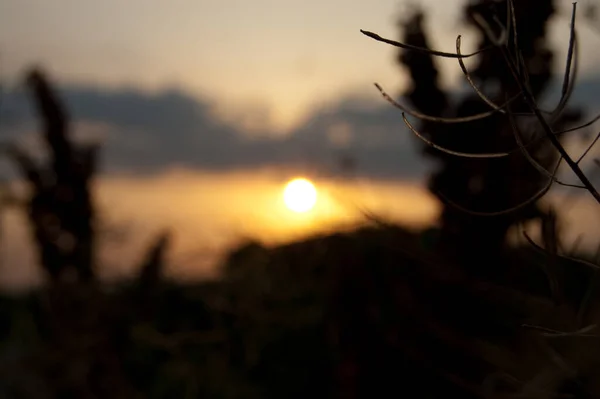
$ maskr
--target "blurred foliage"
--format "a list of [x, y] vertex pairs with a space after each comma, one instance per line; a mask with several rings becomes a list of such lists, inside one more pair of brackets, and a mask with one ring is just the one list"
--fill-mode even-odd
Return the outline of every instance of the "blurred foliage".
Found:
[[[513, 393], [542, 372], [556, 373], [551, 385], [567, 382], [594, 390], [595, 367], [599, 353], [597, 330], [569, 337], [543, 336], [550, 331], [576, 331], [598, 319], [599, 311], [593, 271], [582, 263], [562, 258], [560, 265], [566, 277], [562, 281], [566, 302], [556, 305], [543, 270], [548, 255], [528, 247], [508, 250], [500, 268], [474, 278], [464, 268], [420, 247], [421, 233], [394, 226], [368, 226], [349, 233], [328, 235], [270, 249], [254, 243], [239, 247], [224, 263], [222, 280], [186, 285], [160, 280], [149, 293], [139, 279], [114, 286], [69, 282], [51, 285], [24, 298], [3, 298], [0, 303], [0, 397], [75, 397], [198, 397], [233, 398], [375, 397], [410, 394], [414, 397], [444, 397], [453, 393], [462, 397], [482, 397], [487, 384], [498, 384]], [[563, 375], [557, 358], [570, 367]]]
[[[429, 180], [430, 189], [444, 204], [441, 219], [441, 242], [445, 250], [465, 259], [490, 256], [501, 251], [510, 227], [532, 219], [546, 221], [545, 213], [536, 201], [511, 212], [490, 215], [519, 206], [540, 191], [547, 183], [548, 178], [541, 173], [521, 151], [515, 151], [509, 156], [496, 158], [462, 157], [444, 152], [426, 143], [423, 147], [424, 154], [438, 161], [438, 167]], [[466, 24], [475, 28], [479, 36], [474, 66], [467, 71], [476, 86], [495, 104], [503, 104], [511, 98], [510, 113], [531, 112], [523, 96], [515, 97], [521, 90], [512, 74], [502, 51], [496, 48], [486, 29], [492, 29], [494, 35], [506, 38], [507, 43], [516, 43], [516, 47], [507, 46], [507, 56], [520, 59], [527, 70], [528, 85], [535, 99], [539, 100], [546, 92], [552, 76], [553, 53], [548, 47], [546, 35], [548, 22], [556, 10], [552, 0], [520, 0], [514, 2], [517, 36], [509, 26], [502, 28], [509, 15], [506, 1], [470, 1], [465, 8], [463, 18]], [[515, 134], [523, 135], [522, 141], [529, 143], [544, 134], [535, 125], [521, 117], [517, 123], [520, 132], [515, 132], [505, 113], [497, 112], [484, 118], [462, 123], [444, 123], [434, 120], [422, 120], [418, 129], [424, 136], [436, 145], [447, 149], [471, 154], [509, 152], [516, 148]], [[425, 52], [400, 49], [397, 60], [406, 69], [410, 78], [410, 86], [403, 95], [421, 113], [435, 117], [458, 118], [489, 112], [492, 108], [473, 90], [459, 101], [453, 102], [447, 92], [440, 87], [437, 64], [441, 62], [459, 62], [441, 58]], [[425, 14], [418, 9], [408, 17], [404, 16], [400, 23], [403, 43], [429, 49], [429, 40], [424, 26]], [[551, 171], [558, 160], [558, 153], [547, 139], [527, 148], [531, 155], [541, 168]], [[553, 128], [559, 130], [577, 121], [580, 115], [578, 111], [567, 109], [550, 117]]]
[[40, 263], [49, 276], [54, 280], [64, 279], [69, 275], [88, 281], [94, 278], [94, 232], [95, 214], [90, 191], [90, 184], [96, 169], [97, 145], [76, 146], [71, 139], [68, 115], [45, 75], [40, 70], [34, 69], [28, 73], [26, 81], [36, 107], [43, 130], [41, 135], [50, 158], [46, 165], [37, 165], [32, 156], [25, 150], [16, 145], [10, 145], [7, 152], [19, 169], [31, 191], [27, 206], [29, 220]]

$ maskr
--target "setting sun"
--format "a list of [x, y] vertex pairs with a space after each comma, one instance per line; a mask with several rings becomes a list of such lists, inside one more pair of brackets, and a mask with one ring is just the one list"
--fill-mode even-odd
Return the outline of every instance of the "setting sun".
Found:
[[283, 197], [286, 207], [295, 212], [305, 212], [311, 210], [316, 203], [317, 197], [317, 192], [315, 187], [309, 180], [302, 178], [297, 178], [288, 182], [284, 190]]

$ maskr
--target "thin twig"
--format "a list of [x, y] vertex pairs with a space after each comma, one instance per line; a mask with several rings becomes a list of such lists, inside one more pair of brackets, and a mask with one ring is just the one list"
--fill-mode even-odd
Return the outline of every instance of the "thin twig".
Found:
[[548, 171], [533, 158], [528, 152], [526, 148], [538, 141], [537, 138], [528, 143], [524, 144], [515, 126], [513, 129], [514, 134], [518, 147], [506, 152], [480, 153], [470, 153], [453, 150], [437, 144], [426, 137], [415, 128], [408, 120], [403, 111], [402, 116], [403, 120], [406, 125], [418, 138], [431, 147], [447, 154], [465, 158], [480, 159], [495, 159], [510, 156], [520, 151], [536, 169], [559, 185], [568, 187], [584, 189], [585, 186], [578, 184], [567, 183], [560, 180], [553, 174]]
[[600, 132], [598, 132], [596, 136], [592, 142], [586, 149], [582, 154], [577, 160], [576, 163], [579, 164], [586, 156], [600, 138]]
[[[548, 183], [535, 194], [531, 197], [515, 206], [500, 211], [488, 212], [473, 211], [463, 207], [445, 196], [441, 191], [437, 190], [436, 193], [442, 201], [460, 211], [474, 216], [491, 217], [501, 216], [515, 212], [533, 203], [543, 197], [551, 188], [554, 182], [554, 179], [548, 179]], [[553, 171], [552, 175], [555, 176], [562, 161], [562, 157], [560, 157]]]
[[[566, 64], [560, 101], [552, 112], [552, 122], [556, 121], [560, 116], [565, 108], [573, 92], [578, 72], [579, 47], [575, 27], [576, 3], [573, 3], [573, 7], [571, 19], [571, 25], [569, 43]], [[571, 80], [571, 65], [574, 64], [573, 69], [573, 77]]]
[[474, 216], [487, 217], [495, 217], [509, 214], [518, 211], [527, 206], [530, 205], [541, 198], [552, 188], [553, 180], [549, 179], [548, 183], [534, 195], [526, 200], [513, 207], [498, 211], [490, 212], [485, 212], [473, 211], [463, 207], [456, 203], [451, 200], [438, 190], [436, 193], [444, 202], [460, 211]]
[[480, 49], [472, 53], [460, 56], [454, 53], [451, 53], [433, 50], [426, 48], [410, 45], [384, 38], [372, 32], [360, 29], [360, 32], [369, 37], [375, 40], [395, 46], [401, 48], [416, 51], [422, 52], [437, 56], [448, 58], [469, 58], [488, 50], [493, 48], [493, 46], [489, 46], [485, 48]]
[[600, 120], [600, 113], [597, 115], [589, 121], [581, 125], [567, 129], [556, 132], [555, 135], [557, 136], [568, 133], [588, 127]]
[[[498, 110], [493, 110], [486, 112], [464, 117], [440, 117], [423, 114], [417, 111], [412, 110], [404, 106], [393, 99], [385, 91], [378, 83], [374, 83], [375, 87], [379, 90], [381, 94], [390, 104], [408, 114], [419, 119], [442, 123], [465, 123], [483, 119], [495, 114]], [[515, 96], [507, 102], [504, 106], [514, 100], [519, 96]]]
[[[506, 111], [496, 104], [485, 95], [477, 86], [472, 79], [469, 72], [466, 67], [462, 58], [463, 57], [459, 57], [458, 62], [465, 77], [467, 81], [473, 89], [483, 101], [495, 110], [501, 113], [506, 113]], [[461, 55], [461, 35], [458, 35], [456, 41], [456, 50], [458, 55]]]
[[[569, 47], [568, 52], [566, 73], [564, 77], [562, 94], [558, 105], [552, 112], [542, 111], [542, 112], [551, 114], [554, 121], [561, 114], [573, 91], [577, 71], [578, 59], [577, 42], [576, 37], [574, 15], [573, 13]], [[456, 39], [457, 59], [462, 71], [466, 79], [470, 85], [482, 100], [492, 108], [501, 113], [505, 114], [506, 112], [502, 107], [496, 104], [483, 93], [477, 86], [472, 79], [464, 63], [463, 58], [467, 58], [462, 55], [460, 48], [461, 46], [461, 34]], [[514, 7], [511, 2], [507, 2], [509, 10], [507, 17], [507, 25], [512, 16], [512, 21], [515, 49], [517, 44], [516, 20], [514, 14]], [[574, 61], [575, 66], [574, 68], [573, 79], [569, 80], [571, 65], [573, 61], [573, 54], [576, 54]], [[508, 27], [503, 29], [503, 33], [508, 32]], [[538, 141], [541, 137], [534, 140]], [[502, 41], [505, 42], [506, 38]], [[556, 134], [562, 134], [562, 132]]]
[[493, 32], [490, 26], [484, 18], [478, 13], [474, 13], [473, 18], [480, 26], [485, 32], [488, 37], [492, 43], [496, 46], [506, 45], [508, 36], [506, 28], [502, 26], [501, 22], [497, 18], [495, 15], [493, 18], [497, 25], [501, 27], [501, 33], [496, 37]]
[[533, 158], [524, 145], [518, 128], [509, 108], [507, 107], [509, 124], [513, 133], [516, 142], [523, 155], [531, 165], [535, 168], [541, 173], [555, 182], [560, 185], [576, 188], [585, 188], [585, 186], [561, 182], [555, 175], [555, 173], [551, 173], [547, 170]]
[[415, 128], [408, 120], [404, 112], [402, 114], [403, 120], [407, 127], [420, 139], [428, 145], [433, 148], [448, 154], [464, 158], [481, 159], [486, 159], [501, 158], [509, 156], [520, 150], [526, 158], [538, 171], [558, 184], [569, 187], [578, 188], [585, 188], [585, 186], [563, 182], [537, 162], [529, 153], [525, 147], [533, 143], [524, 144], [513, 119], [509, 117], [510, 122], [518, 148], [507, 152], [481, 153], [468, 153], [449, 149], [435, 143], [426, 137]]
[[[452, 150], [435, 143], [429, 139], [422, 133], [417, 130], [408, 120], [403, 111], [402, 116], [404, 122], [411, 131], [420, 139], [428, 145], [436, 149], [448, 154], [460, 157], [469, 158], [474, 158], [487, 159], [508, 157], [533, 145], [541, 138], [546, 138], [544, 137], [539, 137], [525, 144], [520, 141], [520, 145], [508, 151], [503, 152], [481, 153], [470, 153]], [[585, 188], [584, 186], [565, 183], [554, 177], [556, 183], [566, 186], [578, 188]], [[552, 178], [552, 176], [547, 170], [542, 173], [548, 177]]]
[[407, 126], [416, 136], [427, 144], [431, 147], [446, 153], [460, 157], [471, 158], [481, 158], [485, 159], [496, 158], [500, 158], [505, 157], [511, 155], [511, 154], [507, 152], [485, 153], [468, 153], [457, 151], [451, 150], [442, 146], [436, 144], [427, 138], [422, 134], [416, 130], [408, 120], [403, 111], [402, 116], [404, 122]]
[[575, 35], [575, 30], [576, 8], [577, 4], [575, 1], [572, 5], [572, 12], [571, 19], [570, 34], [568, 51], [563, 82], [562, 90], [562, 94], [565, 95], [568, 91], [571, 66], [573, 55], [574, 46], [576, 38]]
[[[502, 53], [514, 79], [520, 90], [523, 94], [526, 102], [535, 115], [542, 127], [546, 136], [559, 153], [565, 160], [569, 166], [592, 196], [600, 203], [600, 195], [593, 185], [577, 164], [573, 160], [557, 138], [551, 127], [542, 114], [530, 89], [528, 83], [528, 79], [526, 78], [527, 70], [522, 61], [523, 60], [519, 49], [515, 49], [517, 55], [523, 67], [523, 76], [517, 72], [518, 67], [515, 65], [515, 61], [510, 57], [507, 47], [500, 47]], [[573, 7], [573, 14], [576, 14], [576, 7]]]
[[557, 138], [551, 127], [545, 119], [537, 105], [534, 97], [530, 90], [521, 80], [515, 69], [515, 64], [514, 62], [507, 53], [506, 49], [502, 49], [506, 60], [516, 82], [523, 93], [526, 101], [540, 123], [547, 137], [582, 183], [585, 187], [592, 195], [599, 204], [600, 202], [600, 195], [593, 185], [577, 164], [573, 160]]

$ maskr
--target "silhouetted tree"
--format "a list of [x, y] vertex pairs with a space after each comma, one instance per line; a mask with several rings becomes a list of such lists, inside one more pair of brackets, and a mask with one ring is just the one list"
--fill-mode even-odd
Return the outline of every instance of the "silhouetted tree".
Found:
[[[493, 216], [489, 214], [513, 208], [540, 192], [548, 182], [548, 177], [541, 174], [520, 151], [515, 151], [515, 134], [522, 135], [525, 143], [543, 134], [532, 128], [535, 123], [526, 128], [523, 122], [533, 122], [521, 116], [515, 124], [521, 128], [515, 133], [505, 112], [497, 112], [487, 117], [463, 123], [442, 123], [425, 119], [417, 129], [432, 142], [447, 149], [468, 153], [486, 153], [511, 152], [510, 156], [489, 159], [457, 156], [426, 145], [423, 153], [437, 160], [438, 168], [429, 180], [429, 188], [444, 204], [441, 219], [440, 244], [452, 251], [460, 258], [483, 255], [490, 260], [502, 250], [509, 227], [519, 222], [543, 216], [536, 201], [512, 211]], [[476, 27], [480, 35], [478, 50], [493, 48], [479, 53], [476, 65], [469, 75], [482, 92], [500, 106], [511, 99], [510, 110], [514, 117], [531, 111], [520, 94], [520, 89], [500, 49], [495, 46], [485, 29], [492, 29], [494, 35], [502, 36], [503, 30], [508, 36], [506, 42], [512, 44], [516, 39], [516, 47], [508, 46], [508, 56], [518, 60], [519, 53], [526, 68], [530, 90], [536, 99], [544, 93], [551, 79], [553, 55], [547, 46], [546, 29], [548, 21], [555, 11], [552, 0], [522, 0], [515, 3], [515, 16], [518, 33], [515, 39], [511, 29], [500, 27], [498, 22], [507, 20], [507, 5], [505, 1], [471, 1], [464, 9], [464, 17], [467, 23]], [[435, 56], [425, 52], [401, 49], [398, 62], [408, 69], [411, 85], [404, 95], [421, 113], [436, 117], [464, 117], [493, 111], [474, 91], [457, 103], [452, 102], [449, 95], [440, 87]], [[423, 25], [424, 15], [419, 11], [407, 19], [400, 22], [403, 43], [429, 49], [429, 42]], [[530, 153], [542, 167], [551, 172], [559, 156], [550, 143], [540, 139], [537, 144], [528, 147]], [[579, 113], [567, 110], [554, 119], [554, 128], [576, 120]]]

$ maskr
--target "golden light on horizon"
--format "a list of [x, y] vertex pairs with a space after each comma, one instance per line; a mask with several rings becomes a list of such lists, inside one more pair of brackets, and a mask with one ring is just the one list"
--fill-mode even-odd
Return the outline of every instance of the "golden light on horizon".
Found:
[[304, 178], [295, 178], [286, 184], [283, 194], [284, 203], [288, 209], [298, 213], [306, 212], [314, 208], [317, 200], [317, 191], [313, 183]]

